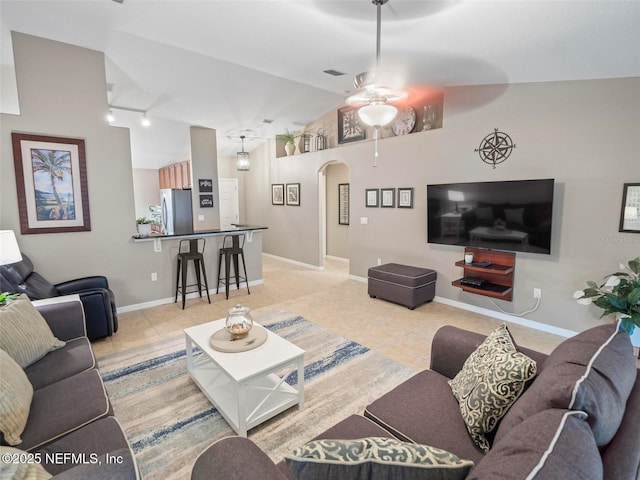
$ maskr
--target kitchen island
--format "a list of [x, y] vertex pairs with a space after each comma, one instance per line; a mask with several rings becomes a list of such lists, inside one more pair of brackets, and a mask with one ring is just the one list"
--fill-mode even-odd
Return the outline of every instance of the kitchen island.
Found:
[[[218, 282], [216, 275], [218, 271], [218, 252], [226, 236], [233, 235], [245, 235], [244, 254], [249, 285], [263, 284], [262, 267], [262, 231], [269, 227], [263, 226], [239, 224], [218, 228], [190, 233], [168, 235], [153, 233], [147, 236], [135, 236], [131, 237], [132, 242], [143, 245], [147, 244], [153, 248], [154, 252], [168, 256], [171, 262], [172, 293], [174, 291], [177, 268], [176, 258], [181, 239], [194, 240], [198, 238], [205, 238], [206, 244], [204, 254], [208, 283], [210, 292], [215, 293]], [[193, 276], [193, 272], [190, 265], [189, 275]]]

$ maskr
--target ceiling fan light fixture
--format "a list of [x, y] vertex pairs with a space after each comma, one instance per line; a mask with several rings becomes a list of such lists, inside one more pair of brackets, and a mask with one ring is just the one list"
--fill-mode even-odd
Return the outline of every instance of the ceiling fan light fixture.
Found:
[[242, 144], [242, 151], [237, 153], [236, 169], [239, 171], [250, 171], [250, 162], [249, 153], [244, 151], [244, 141], [245, 135], [240, 136]]
[[395, 106], [388, 104], [383, 101], [376, 101], [362, 107], [358, 110], [358, 117], [367, 125], [375, 127], [384, 126], [391, 122], [395, 117], [398, 111]]

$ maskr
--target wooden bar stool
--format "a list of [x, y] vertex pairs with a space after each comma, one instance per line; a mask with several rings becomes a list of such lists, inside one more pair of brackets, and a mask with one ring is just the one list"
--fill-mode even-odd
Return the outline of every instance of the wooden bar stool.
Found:
[[[240, 289], [240, 281], [244, 280], [246, 283], [248, 294], [250, 294], [249, 283], [247, 278], [246, 265], [243, 249], [245, 241], [245, 234], [239, 235], [228, 235], [224, 237], [222, 246], [219, 250], [218, 269], [218, 283], [216, 293], [219, 293], [219, 287], [221, 283], [225, 285], [226, 298], [229, 299], [229, 287], [231, 279], [235, 279], [237, 289]], [[223, 255], [225, 264], [225, 276], [221, 279], [221, 266]], [[244, 273], [244, 277], [239, 275], [239, 258], [241, 259]], [[230, 274], [232, 259], [233, 260], [234, 276]]]
[[[200, 297], [202, 297], [202, 289], [204, 288], [209, 303], [211, 303], [210, 299], [204, 259], [203, 255], [206, 241], [201, 237], [189, 239], [181, 239], [179, 245], [179, 251], [177, 255], [177, 269], [175, 295], [174, 303], [177, 303], [178, 294], [180, 291], [182, 300], [182, 309], [185, 309], [185, 301], [188, 287], [197, 286]], [[187, 285], [188, 264], [189, 260], [193, 261], [197, 283], [189, 285]]]

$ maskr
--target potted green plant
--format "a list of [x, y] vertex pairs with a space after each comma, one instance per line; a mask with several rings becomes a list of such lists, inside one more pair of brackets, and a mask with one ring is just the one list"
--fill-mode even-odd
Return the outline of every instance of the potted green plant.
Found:
[[285, 150], [288, 156], [292, 155], [295, 150], [295, 140], [297, 136], [295, 132], [293, 133], [288, 130], [285, 134], [280, 134], [275, 137], [279, 140], [285, 141]]
[[606, 281], [600, 285], [592, 281], [587, 282], [588, 288], [574, 292], [573, 296], [579, 304], [586, 305], [594, 304], [603, 310], [601, 317], [611, 314], [615, 314], [617, 318], [621, 320], [621, 328], [627, 331], [631, 336], [634, 332], [635, 328], [640, 326], [640, 257], [628, 262], [628, 267], [620, 263], [620, 271], [605, 276]]
[[146, 218], [147, 217], [141, 217], [136, 219], [137, 229], [139, 237], [140, 236], [146, 236], [150, 235], [151, 231], [151, 225], [152, 221], [151, 220]]

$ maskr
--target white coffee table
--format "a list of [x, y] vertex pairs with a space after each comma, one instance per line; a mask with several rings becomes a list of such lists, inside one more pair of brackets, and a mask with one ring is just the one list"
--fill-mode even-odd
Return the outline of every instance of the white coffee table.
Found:
[[[224, 327], [226, 319], [222, 319], [184, 329], [188, 374], [239, 436], [246, 437], [248, 430], [297, 404], [302, 408], [304, 401], [304, 351], [286, 340], [267, 330], [267, 340], [263, 345], [245, 352], [227, 353], [214, 350], [208, 342], [212, 334]], [[298, 378], [297, 387], [292, 387], [285, 382], [286, 377], [296, 369]], [[257, 324], [253, 328], [265, 328]]]

